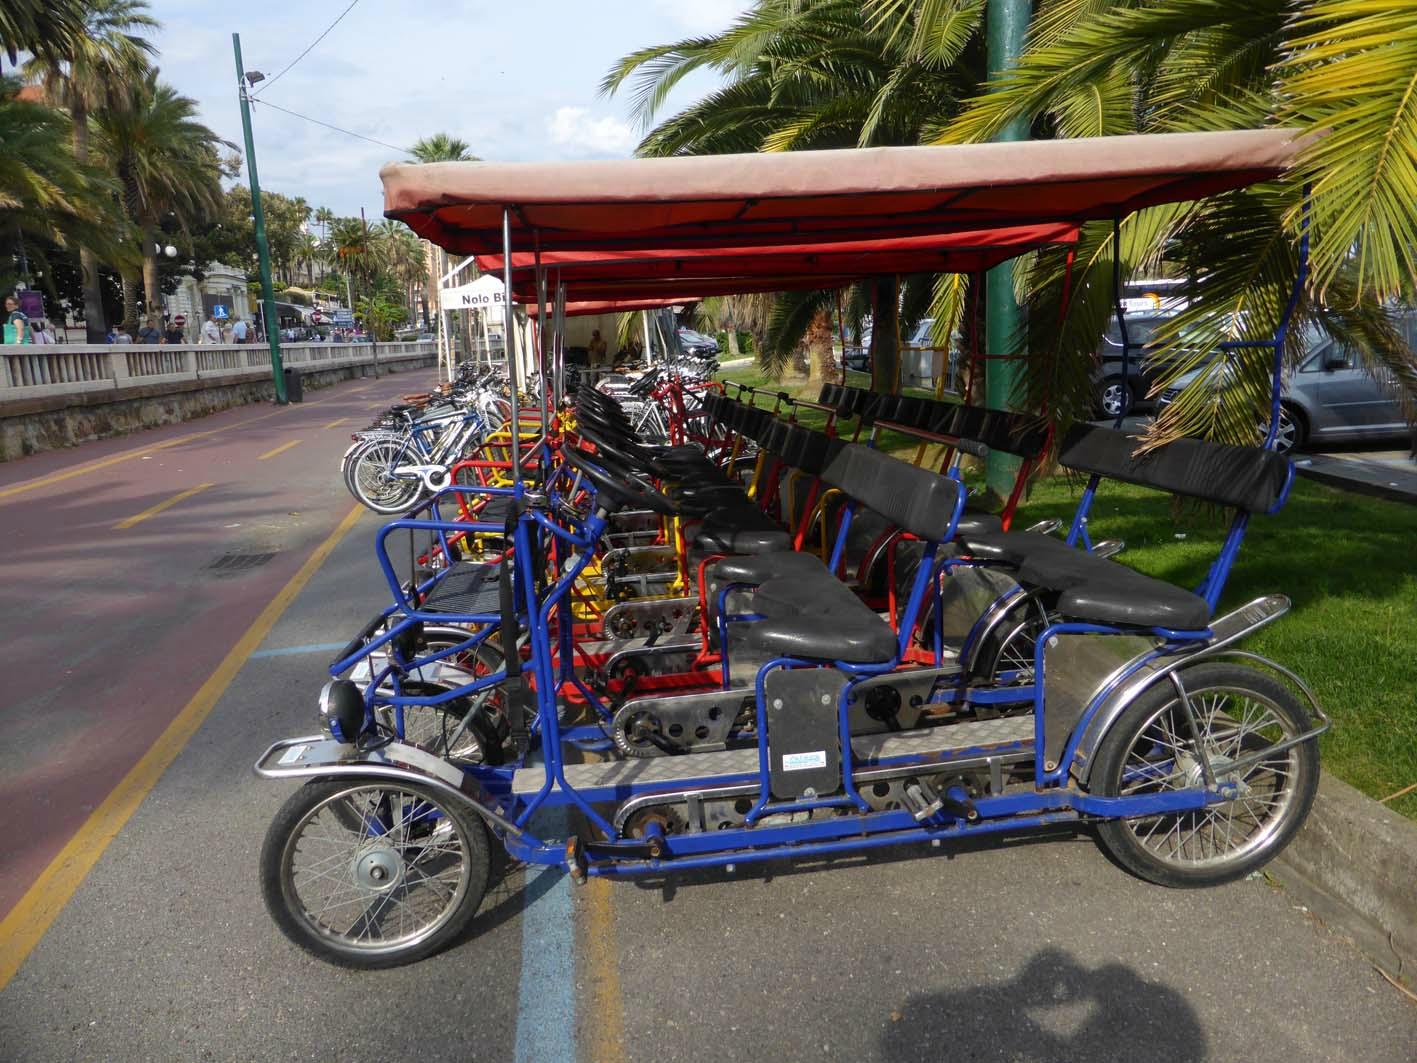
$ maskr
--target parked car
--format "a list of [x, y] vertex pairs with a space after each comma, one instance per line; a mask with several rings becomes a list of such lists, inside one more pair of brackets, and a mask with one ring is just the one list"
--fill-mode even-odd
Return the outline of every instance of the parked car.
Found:
[[[922, 318], [905, 338], [900, 350], [902, 382], [910, 385], [929, 386], [922, 382], [928, 380], [933, 381], [934, 350], [923, 350], [933, 346], [932, 331], [934, 318]], [[871, 329], [865, 329], [862, 334], [860, 346], [849, 345], [845, 348], [844, 357], [848, 369], [866, 372], [870, 370]]]
[[[1305, 353], [1296, 370], [1284, 379], [1278, 440], [1280, 450], [1285, 451], [1316, 443], [1405, 437], [1409, 430], [1393, 388], [1389, 371], [1371, 373], [1360, 367], [1357, 350], [1315, 325], [1305, 334]], [[1159, 397], [1158, 412], [1175, 399], [1183, 388], [1207, 375], [1215, 377], [1216, 386], [1224, 386], [1224, 368], [1220, 362], [1181, 377]], [[1417, 342], [1417, 311], [1403, 317], [1403, 327], [1409, 346]]]
[[1127, 336], [1130, 347], [1125, 376], [1123, 372], [1123, 353], [1121, 329], [1114, 318], [1104, 334], [1098, 349], [1098, 365], [1093, 374], [1098, 416], [1113, 418], [1147, 408], [1151, 403], [1147, 395], [1166, 364], [1153, 357], [1153, 338], [1160, 325], [1172, 315], [1165, 313], [1128, 313], [1126, 317]]
[[681, 327], [677, 329], [681, 352], [696, 358], [705, 359], [717, 357], [721, 351], [716, 339], [686, 327]]

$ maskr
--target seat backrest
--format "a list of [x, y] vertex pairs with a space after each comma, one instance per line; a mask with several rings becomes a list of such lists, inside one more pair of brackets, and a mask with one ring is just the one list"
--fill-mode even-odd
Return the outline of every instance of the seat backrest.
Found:
[[940, 542], [951, 534], [951, 522], [963, 485], [950, 477], [917, 467], [860, 444], [845, 444], [828, 463], [822, 475], [823, 482], [840, 489], [849, 497], [876, 512], [899, 528], [927, 541]]
[[1084, 424], [1075, 426], [1067, 433], [1058, 460], [1066, 468], [1158, 489], [1235, 508], [1251, 513], [1275, 511], [1281, 505], [1292, 476], [1292, 464], [1286, 456], [1256, 447], [1229, 445], [1191, 438], [1180, 439], [1140, 455], [1136, 454], [1138, 439], [1114, 429]]

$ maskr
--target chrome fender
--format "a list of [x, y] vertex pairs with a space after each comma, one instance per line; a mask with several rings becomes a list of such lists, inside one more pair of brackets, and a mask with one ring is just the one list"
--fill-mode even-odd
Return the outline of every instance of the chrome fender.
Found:
[[[1108, 731], [1126, 709], [1154, 684], [1165, 680], [1171, 673], [1204, 659], [1225, 654], [1233, 644], [1275, 621], [1289, 611], [1292, 603], [1285, 595], [1274, 594], [1258, 598], [1212, 621], [1210, 640], [1149, 660], [1150, 648], [1137, 653], [1092, 688], [1091, 694], [1084, 703], [1088, 707], [1082, 717], [1081, 730], [1069, 767], [1070, 773], [1083, 785], [1088, 782], [1095, 751]], [[1051, 679], [1052, 663], [1045, 659], [1045, 682]]]
[[360, 778], [424, 785], [450, 800], [458, 801], [482, 817], [492, 826], [518, 839], [525, 833], [508, 817], [508, 811], [490, 796], [473, 776], [454, 765], [416, 746], [393, 741], [365, 752], [321, 734], [281, 740], [270, 746], [254, 765], [254, 774], [267, 779]]

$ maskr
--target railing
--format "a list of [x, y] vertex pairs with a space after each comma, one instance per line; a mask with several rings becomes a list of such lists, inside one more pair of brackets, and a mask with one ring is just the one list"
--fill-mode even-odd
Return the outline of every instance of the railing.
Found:
[[[130, 386], [196, 380], [217, 380], [270, 370], [269, 348], [264, 344], [228, 345], [25, 345], [0, 347], [0, 401], [118, 389]], [[317, 371], [392, 362], [432, 356], [437, 348], [433, 341], [377, 343], [282, 343], [283, 363], [289, 367]]]

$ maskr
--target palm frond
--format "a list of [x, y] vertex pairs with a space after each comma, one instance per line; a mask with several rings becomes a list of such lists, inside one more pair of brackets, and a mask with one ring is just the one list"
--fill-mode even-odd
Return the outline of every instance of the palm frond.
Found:
[[1313, 250], [1314, 284], [1319, 293], [1326, 293], [1356, 253], [1355, 290], [1387, 298], [1412, 289], [1417, 275], [1417, 83], [1417, 2], [1375, 4], [1364, 0], [1314, 0], [1295, 21], [1289, 56], [1280, 69], [1281, 121], [1327, 132], [1306, 150], [1299, 166], [1300, 176], [1312, 184], [1315, 227], [1324, 235]]

